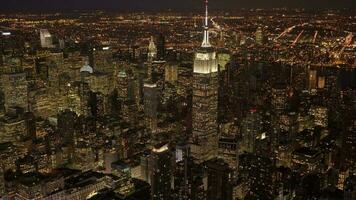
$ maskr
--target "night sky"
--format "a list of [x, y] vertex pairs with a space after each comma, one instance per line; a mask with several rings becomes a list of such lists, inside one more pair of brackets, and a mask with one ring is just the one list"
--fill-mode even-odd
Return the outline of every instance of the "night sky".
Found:
[[[39, 11], [59, 11], [66, 10], [66, 11], [78, 9], [82, 10], [103, 9], [118, 10], [127, 11], [146, 10], [150, 11], [155, 10], [164, 10], [168, 9], [177, 10], [186, 10], [186, 11], [198, 9], [201, 7], [203, 0], [0, 0], [0, 10], [5, 11], [16, 10]], [[356, 0], [210, 0], [211, 9], [228, 9], [251, 8], [262, 8], [285, 7], [289, 7], [293, 8], [297, 7], [308, 8], [356, 8]]]

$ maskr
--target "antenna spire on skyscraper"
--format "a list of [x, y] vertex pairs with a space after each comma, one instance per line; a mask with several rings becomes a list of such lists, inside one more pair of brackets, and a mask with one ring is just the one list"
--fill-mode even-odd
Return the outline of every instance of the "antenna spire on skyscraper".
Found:
[[208, 0], [206, 0], [205, 3], [205, 26], [208, 27]]
[[208, 15], [208, 0], [205, 0], [205, 17], [204, 30], [204, 34], [203, 38], [202, 47], [211, 47], [211, 45], [209, 41], [209, 32]]

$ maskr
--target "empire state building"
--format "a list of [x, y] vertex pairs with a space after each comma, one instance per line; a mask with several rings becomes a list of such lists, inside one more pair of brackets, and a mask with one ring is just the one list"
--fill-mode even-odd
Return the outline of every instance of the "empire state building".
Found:
[[208, 1], [206, 0], [205, 5], [205, 19], [203, 37], [203, 42], [195, 54], [194, 62], [193, 89], [193, 98], [192, 121], [193, 128], [191, 152], [193, 157], [202, 162], [216, 156], [218, 147], [218, 133], [217, 120], [218, 98], [218, 65], [216, 57], [216, 53], [209, 40], [208, 8]]

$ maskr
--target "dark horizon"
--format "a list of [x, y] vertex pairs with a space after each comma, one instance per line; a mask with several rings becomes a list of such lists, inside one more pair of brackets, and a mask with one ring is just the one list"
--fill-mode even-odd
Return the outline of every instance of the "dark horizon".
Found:
[[[1, 6], [0, 11], [63, 11], [86, 10], [104, 10], [127, 11], [160, 11], [164, 10], [183, 11], [194, 11], [202, 8], [201, 7], [203, 2], [202, 0], [106, 0], [104, 1], [94, 0], [20, 0], [0, 0]], [[282, 0], [260, 1], [262, 0], [210, 0], [211, 10], [237, 10], [245, 8], [249, 9], [254, 8], [268, 9], [277, 8], [293, 8], [316, 9], [356, 9], [356, 1], [352, 0], [291, 0], [287, 2]]]

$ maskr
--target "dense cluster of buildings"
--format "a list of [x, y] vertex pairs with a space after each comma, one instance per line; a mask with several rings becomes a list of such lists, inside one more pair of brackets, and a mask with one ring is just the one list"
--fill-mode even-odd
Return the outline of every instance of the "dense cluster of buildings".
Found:
[[[322, 199], [351, 200], [356, 198], [356, 122], [355, 118], [356, 54], [353, 36], [356, 30], [348, 23], [338, 24], [334, 20], [343, 20], [355, 24], [355, 15], [345, 16], [335, 13], [326, 13], [318, 17], [307, 12], [278, 10], [272, 12], [259, 10], [239, 13], [243, 17], [225, 14], [209, 20], [207, 2], [204, 16], [152, 15], [130, 14], [118, 16], [99, 12], [68, 15], [19, 15], [0, 16], [0, 198], [17, 200], [30, 199], [58, 199], [193, 200], [257, 200], [261, 199], [288, 200]], [[314, 24], [291, 25], [309, 17]], [[203, 41], [198, 45], [200, 36], [199, 20], [203, 20]], [[336, 24], [342, 31], [335, 30]]]

